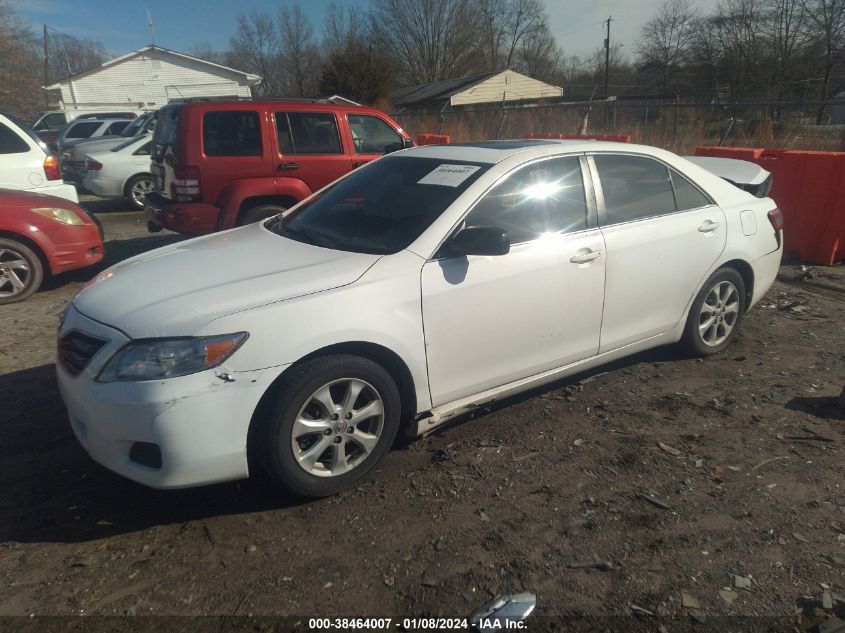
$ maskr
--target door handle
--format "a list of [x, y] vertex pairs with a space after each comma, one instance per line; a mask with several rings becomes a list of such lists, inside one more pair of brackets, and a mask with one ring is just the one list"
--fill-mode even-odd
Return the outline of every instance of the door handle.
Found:
[[719, 228], [720, 224], [719, 222], [714, 222], [709, 220], [705, 222], [705, 223], [698, 227], [698, 231], [704, 233], [711, 232]]
[[572, 256], [570, 259], [570, 262], [576, 264], [582, 264], [590, 262], [596, 259], [602, 255], [602, 251], [598, 250], [592, 250], [582, 254]]
[[287, 163], [283, 163], [278, 165], [278, 170], [295, 170], [300, 168], [301, 164], [290, 162]]

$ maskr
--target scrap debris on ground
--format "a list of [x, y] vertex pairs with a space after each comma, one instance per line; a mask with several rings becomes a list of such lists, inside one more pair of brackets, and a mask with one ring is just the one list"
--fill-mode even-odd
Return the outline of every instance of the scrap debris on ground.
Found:
[[[383, 614], [464, 616], [504, 592], [529, 591], [537, 595], [536, 617], [553, 614], [633, 615], [639, 618], [678, 617], [697, 622], [717, 616], [778, 616], [804, 629], [827, 618], [845, 619], [845, 411], [838, 401], [845, 379], [845, 269], [784, 266], [777, 284], [748, 316], [736, 343], [724, 353], [704, 359], [685, 358], [669, 348], [650, 351], [514, 400], [418, 441], [401, 441], [374, 473], [345, 493], [308, 503], [282, 496], [260, 480], [169, 492], [151, 490], [125, 480], [94, 464], [76, 443], [66, 421], [51, 367], [57, 316], [91, 273], [60, 278], [25, 303], [2, 307], [0, 319], [0, 615], [57, 614], [165, 614], [370, 616]], [[172, 235], [147, 236], [140, 214], [103, 214], [110, 262], [180, 238]]]

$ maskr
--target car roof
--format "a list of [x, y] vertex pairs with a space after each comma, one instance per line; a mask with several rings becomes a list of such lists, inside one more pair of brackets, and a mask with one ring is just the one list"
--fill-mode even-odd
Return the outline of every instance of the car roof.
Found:
[[443, 159], [494, 164], [519, 154], [525, 160], [556, 154], [562, 151], [575, 153], [580, 152], [613, 151], [629, 153], [639, 153], [654, 154], [657, 149], [647, 146], [624, 143], [577, 139], [571, 140], [540, 139], [515, 139], [517, 140], [485, 141], [440, 145], [428, 145], [412, 148], [401, 152], [401, 156]]
[[124, 122], [131, 123], [136, 119], [131, 119], [116, 117], [112, 118], [77, 118], [73, 120], [68, 124], [69, 126], [86, 123], [103, 123]]
[[387, 113], [377, 108], [368, 106], [338, 103], [325, 100], [313, 99], [281, 98], [276, 99], [268, 98], [261, 99], [241, 98], [197, 98], [180, 101], [173, 101], [162, 107], [162, 109], [185, 108], [196, 108], [213, 110], [220, 109], [237, 105], [245, 109], [251, 106], [264, 108], [268, 107], [277, 108], [282, 107], [296, 110], [317, 111], [353, 111]]

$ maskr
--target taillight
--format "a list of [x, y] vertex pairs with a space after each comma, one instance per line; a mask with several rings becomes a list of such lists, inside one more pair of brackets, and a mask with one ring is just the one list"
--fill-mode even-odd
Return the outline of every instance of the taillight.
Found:
[[58, 158], [54, 154], [49, 154], [44, 158], [43, 167], [47, 180], [62, 180], [62, 176]]
[[768, 218], [771, 224], [775, 231], [779, 231], [783, 229], [784, 225], [783, 215], [777, 207], [768, 212]]
[[88, 171], [99, 171], [103, 169], [103, 164], [97, 161], [92, 159], [88, 159], [86, 163], [86, 167]]
[[171, 183], [171, 194], [174, 199], [178, 201], [188, 201], [200, 199], [200, 171], [198, 166], [187, 165], [174, 167], [174, 178]]

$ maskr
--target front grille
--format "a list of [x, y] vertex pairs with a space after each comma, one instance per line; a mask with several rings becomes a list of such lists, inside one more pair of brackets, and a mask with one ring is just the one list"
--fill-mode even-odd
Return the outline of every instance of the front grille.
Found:
[[106, 344], [104, 340], [86, 335], [77, 331], [71, 331], [61, 338], [58, 344], [58, 360], [71, 375], [76, 376], [82, 372], [96, 353]]

